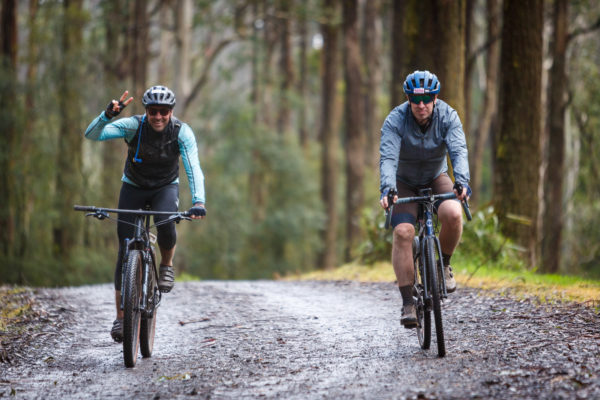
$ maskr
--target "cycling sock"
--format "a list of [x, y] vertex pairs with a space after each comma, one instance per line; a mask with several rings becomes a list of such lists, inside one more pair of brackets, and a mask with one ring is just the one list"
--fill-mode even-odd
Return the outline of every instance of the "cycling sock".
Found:
[[413, 289], [412, 285], [408, 285], [408, 286], [399, 287], [399, 288], [403, 302], [403, 306], [404, 305], [414, 304], [413, 293]]
[[452, 255], [449, 255], [442, 253], [443, 263], [444, 261], [444, 266], [446, 266], [450, 265], [450, 260]]

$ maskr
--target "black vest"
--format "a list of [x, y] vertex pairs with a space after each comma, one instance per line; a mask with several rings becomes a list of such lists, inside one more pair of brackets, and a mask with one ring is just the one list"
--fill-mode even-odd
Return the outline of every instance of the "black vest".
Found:
[[[172, 117], [169, 123], [162, 132], [155, 132], [146, 120], [142, 124], [142, 115], [136, 115], [135, 117], [141, 125], [141, 130], [138, 128], [134, 137], [128, 144], [128, 153], [124, 169], [124, 173], [129, 179], [142, 188], [147, 189], [154, 189], [172, 183], [179, 175], [179, 150], [178, 137], [182, 122]], [[137, 157], [141, 162], [133, 161], [137, 150]]]

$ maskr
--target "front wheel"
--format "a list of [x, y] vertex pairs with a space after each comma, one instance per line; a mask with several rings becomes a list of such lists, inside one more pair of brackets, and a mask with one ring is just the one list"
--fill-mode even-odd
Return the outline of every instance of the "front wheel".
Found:
[[439, 280], [436, 255], [436, 243], [434, 237], [428, 237], [426, 244], [426, 269], [429, 293], [431, 297], [433, 311], [436, 329], [436, 333], [438, 352], [438, 357], [444, 357], [446, 352], [445, 347], [444, 335], [441, 310], [441, 303], [438, 279]]
[[152, 251], [152, 258], [148, 267], [149, 278], [147, 288], [148, 298], [146, 306], [147, 314], [141, 318], [140, 343], [140, 350], [143, 357], [151, 357], [153, 349], [157, 312], [157, 307], [160, 296], [158, 289], [156, 272], [154, 254]]
[[131, 368], [135, 366], [137, 359], [138, 348], [140, 332], [140, 326], [141, 314], [140, 307], [142, 295], [142, 255], [140, 250], [130, 250], [126, 266], [124, 285], [124, 310], [123, 333], [123, 353], [125, 366]]
[[430, 308], [425, 304], [424, 297], [424, 292], [423, 265], [421, 253], [421, 244], [418, 237], [415, 237], [413, 241], [413, 257], [415, 274], [415, 284], [413, 290], [417, 316], [417, 328], [416, 328], [418, 340], [421, 348], [425, 350], [430, 349], [431, 337], [431, 313]]

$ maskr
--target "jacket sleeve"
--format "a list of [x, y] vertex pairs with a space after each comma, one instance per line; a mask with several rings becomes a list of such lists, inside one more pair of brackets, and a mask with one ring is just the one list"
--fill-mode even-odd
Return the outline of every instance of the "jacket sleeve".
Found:
[[187, 124], [183, 123], [179, 135], [179, 147], [183, 163], [187, 176], [192, 198], [192, 204], [201, 203], [205, 204], [204, 176], [200, 166], [197, 144], [193, 131]]
[[470, 180], [470, 175], [468, 157], [468, 153], [465, 135], [460, 119], [456, 111], [452, 110], [449, 120], [449, 125], [445, 140], [453, 170], [455, 181], [465, 184], [468, 184]]
[[381, 129], [380, 154], [380, 192], [383, 192], [384, 188], [396, 189], [396, 178], [401, 145], [401, 137], [398, 130], [398, 119], [393, 112], [386, 118]]
[[91, 122], [85, 132], [85, 137], [92, 140], [99, 141], [122, 138], [129, 141], [134, 137], [139, 124], [137, 120], [134, 117], [122, 118], [112, 122], [106, 117], [104, 111], [100, 115]]

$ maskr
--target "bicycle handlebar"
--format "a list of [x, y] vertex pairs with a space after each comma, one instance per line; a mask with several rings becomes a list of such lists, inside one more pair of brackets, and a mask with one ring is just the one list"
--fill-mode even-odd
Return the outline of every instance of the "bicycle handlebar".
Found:
[[[403, 204], [415, 202], [420, 202], [420, 203], [429, 201], [433, 202], [439, 200], [457, 199], [457, 195], [453, 192], [451, 193], [437, 194], [429, 196], [418, 196], [412, 197], [400, 198], [393, 204]], [[472, 216], [469, 205], [467, 199], [460, 202], [462, 206], [468, 221], [472, 221]]]
[[173, 212], [165, 211], [139, 210], [116, 209], [95, 207], [96, 206], [88, 206], [74, 205], [74, 210], [77, 211], [94, 212], [92, 213], [109, 212], [126, 214], [147, 215], [180, 215], [184, 217], [190, 217], [193, 215], [188, 211], [177, 211]]
[[[386, 217], [385, 228], [388, 229], [391, 224], [392, 209], [394, 205], [413, 203], [434, 202], [438, 200], [443, 200], [456, 199], [457, 195], [453, 192], [449, 193], [439, 194], [434, 194], [427, 196], [417, 196], [401, 198], [392, 203], [386, 212]], [[469, 205], [466, 199], [460, 202], [462, 206], [468, 221], [472, 221], [472, 216]]]

